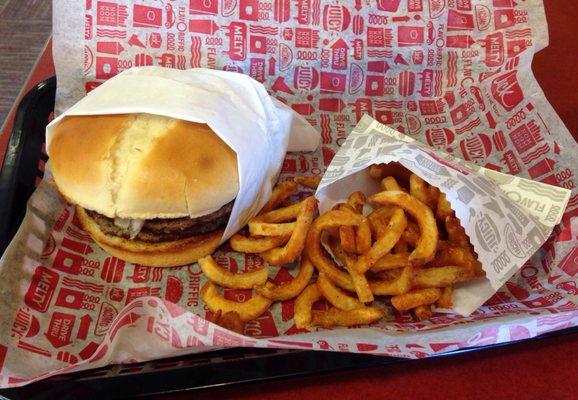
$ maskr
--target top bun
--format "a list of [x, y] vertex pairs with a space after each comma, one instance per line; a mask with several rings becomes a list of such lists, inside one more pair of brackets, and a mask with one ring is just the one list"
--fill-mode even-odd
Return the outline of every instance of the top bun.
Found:
[[236, 198], [239, 189], [236, 153], [206, 125], [150, 114], [126, 114], [124, 115], [74, 116], [64, 118], [56, 128], [49, 150], [51, 166], [54, 179], [61, 193], [71, 202], [109, 217], [149, 219], [158, 218], [196, 217], [212, 213]]

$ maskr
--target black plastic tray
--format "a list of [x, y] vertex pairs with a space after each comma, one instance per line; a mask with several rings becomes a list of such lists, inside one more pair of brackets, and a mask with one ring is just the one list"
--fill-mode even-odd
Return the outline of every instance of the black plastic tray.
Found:
[[[5, 396], [11, 399], [106, 399], [148, 396], [158, 394], [195, 391], [238, 384], [257, 383], [305, 376], [342, 370], [394, 365], [409, 362], [420, 362], [397, 358], [345, 353], [265, 349], [250, 349], [234, 348], [225, 350], [128, 365], [114, 365], [98, 369], [54, 377], [19, 388], [0, 390], [0, 397]], [[0, 254], [4, 251], [21, 223], [26, 209], [26, 203], [43, 175], [44, 165], [47, 159], [44, 149], [45, 128], [53, 111], [57, 80], [53, 77], [39, 84], [26, 94], [18, 106], [12, 131], [0, 176]], [[433, 357], [441, 357], [512, 345], [512, 342], [496, 345], [463, 349]], [[532, 340], [578, 332], [577, 327], [546, 334]]]

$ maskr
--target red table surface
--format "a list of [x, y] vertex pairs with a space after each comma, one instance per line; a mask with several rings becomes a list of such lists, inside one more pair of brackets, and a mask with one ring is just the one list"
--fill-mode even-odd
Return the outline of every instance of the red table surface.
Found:
[[[395, 399], [444, 399], [458, 397], [466, 399], [491, 399], [495, 398], [524, 399], [578, 399], [578, 335], [566, 335], [482, 352], [381, 368], [342, 372], [287, 381], [211, 390], [201, 394], [194, 394], [195, 399], [300, 399], [390, 398]], [[576, 68], [578, 61], [578, 10], [575, 0], [545, 0], [545, 4], [550, 36], [550, 45], [535, 56], [533, 70], [547, 97], [574, 137], [578, 141], [578, 74]], [[23, 94], [37, 83], [53, 75], [54, 71], [49, 42], [24, 87]], [[3, 128], [0, 138], [0, 157], [3, 158], [12, 124], [13, 112]], [[181, 394], [163, 398], [191, 398], [191, 395]]]

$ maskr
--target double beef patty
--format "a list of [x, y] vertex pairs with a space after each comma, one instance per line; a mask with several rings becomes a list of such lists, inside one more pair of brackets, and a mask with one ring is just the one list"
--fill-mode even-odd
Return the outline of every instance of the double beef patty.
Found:
[[[170, 241], [187, 238], [196, 235], [201, 235], [211, 233], [225, 226], [232, 211], [234, 200], [213, 213], [195, 218], [182, 217], [184, 218], [164, 219], [158, 218], [145, 221], [141, 230], [134, 239], [139, 240], [144, 242], [155, 243]], [[86, 210], [87, 214], [98, 224], [103, 233], [128, 239], [130, 235], [129, 229], [124, 229], [114, 224], [114, 219], [105, 216], [90, 210]]]

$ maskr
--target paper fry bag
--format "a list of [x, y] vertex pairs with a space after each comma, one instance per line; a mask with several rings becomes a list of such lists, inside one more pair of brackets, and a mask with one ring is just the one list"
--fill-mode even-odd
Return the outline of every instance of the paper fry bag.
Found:
[[456, 286], [454, 294], [454, 311], [464, 315], [469, 315], [493, 295], [545, 242], [555, 225], [559, 223], [571, 194], [569, 190], [495, 172], [475, 165], [438, 150], [433, 149], [374, 120], [366, 115], [361, 120], [334, 157], [325, 174], [316, 194], [320, 201], [320, 213], [329, 210], [334, 203], [345, 200], [353, 191], [361, 191], [368, 195], [379, 192], [379, 183], [370, 178], [367, 169], [370, 165], [397, 161], [430, 184], [435, 186], [445, 193], [470, 239], [486, 273], [486, 277]]

